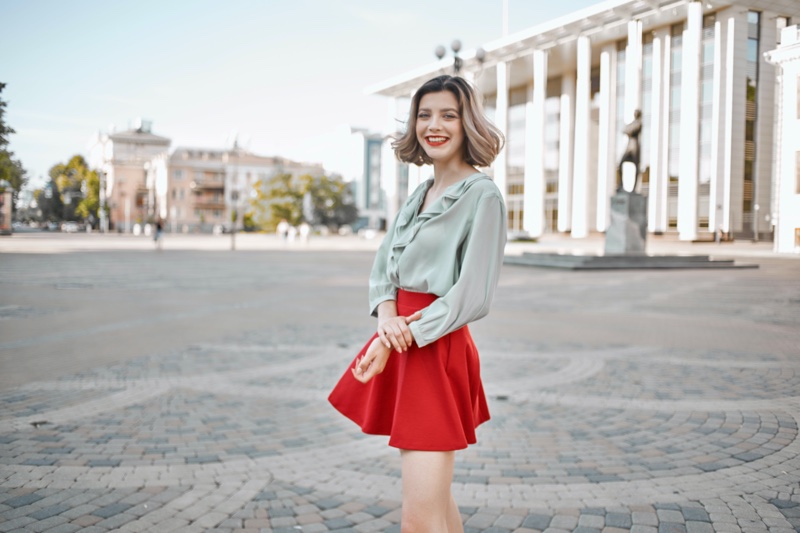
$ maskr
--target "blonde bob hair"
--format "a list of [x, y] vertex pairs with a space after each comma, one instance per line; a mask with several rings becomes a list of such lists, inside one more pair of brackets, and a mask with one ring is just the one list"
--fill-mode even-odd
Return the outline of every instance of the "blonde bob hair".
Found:
[[392, 143], [396, 155], [401, 161], [418, 165], [432, 164], [433, 162], [418, 141], [416, 133], [416, 122], [421, 100], [426, 94], [447, 91], [454, 95], [458, 103], [461, 122], [464, 132], [463, 155], [465, 162], [473, 166], [488, 167], [494, 160], [504, 144], [504, 137], [500, 130], [486, 118], [481, 101], [473, 87], [465, 79], [455, 76], [443, 75], [425, 82], [414, 95], [411, 102], [409, 118], [406, 131], [401, 137]]

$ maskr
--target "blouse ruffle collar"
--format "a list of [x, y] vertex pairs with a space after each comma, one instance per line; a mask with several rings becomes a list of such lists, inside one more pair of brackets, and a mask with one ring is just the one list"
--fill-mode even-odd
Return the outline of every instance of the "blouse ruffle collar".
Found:
[[443, 214], [475, 183], [482, 180], [491, 178], [483, 173], [477, 172], [468, 177], [448, 187], [441, 196], [423, 212], [419, 214], [419, 210], [427, 192], [433, 184], [432, 178], [420, 185], [401, 210], [398, 216], [395, 232], [395, 240], [392, 246], [392, 258], [396, 259], [414, 238], [422, 225], [427, 221]]

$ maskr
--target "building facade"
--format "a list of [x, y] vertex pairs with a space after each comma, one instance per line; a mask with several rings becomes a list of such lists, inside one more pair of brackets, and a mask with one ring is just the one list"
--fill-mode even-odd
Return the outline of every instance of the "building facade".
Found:
[[238, 229], [242, 228], [243, 214], [259, 182], [263, 185], [273, 176], [280, 174], [321, 176], [325, 173], [322, 165], [301, 163], [278, 157], [265, 157], [250, 152], [236, 145], [229, 149], [201, 149], [179, 147], [169, 154], [170, 139], [152, 134], [150, 122], [140, 121], [135, 128], [121, 133], [99, 134], [89, 142], [89, 163], [92, 168], [100, 169], [105, 187], [105, 200], [109, 208], [111, 230], [130, 232], [135, 224], [151, 223], [158, 219], [165, 222], [167, 230], [175, 232], [216, 231], [229, 230], [233, 224], [233, 212], [237, 212], [236, 224]]
[[229, 230], [232, 226], [234, 210], [238, 213], [236, 220], [237, 229], [241, 229], [243, 221], [241, 214], [246, 211], [249, 200], [254, 197], [257, 185], [265, 186], [268, 180], [278, 174], [289, 174], [293, 176], [309, 175], [318, 176], [325, 174], [322, 165], [301, 163], [278, 157], [268, 157], [254, 154], [235, 145], [230, 149], [203, 149], [177, 148], [169, 158], [168, 171], [168, 186], [163, 209], [168, 228], [172, 231], [211, 231], [215, 229]]
[[[464, 53], [461, 75], [471, 80], [483, 94], [488, 113], [507, 138], [506, 147], [490, 169], [507, 202], [509, 232], [537, 237], [549, 232], [563, 232], [579, 238], [605, 230], [609, 222], [609, 200], [618, 187], [620, 159], [628, 142], [622, 130], [633, 120], [635, 109], [642, 113], [640, 176], [636, 191], [648, 196], [648, 230], [655, 234], [672, 233], [687, 241], [714, 236], [756, 239], [770, 239], [775, 223], [772, 198], [775, 151], [775, 70], [762, 55], [776, 46], [779, 30], [800, 16], [800, 2], [785, 0], [735, 0], [704, 2], [685, 0], [611, 0], [484, 45], [484, 54]], [[443, 60], [369, 88], [372, 93], [389, 96], [391, 121], [404, 120], [410, 96], [423, 82], [440, 73], [452, 73], [452, 61]], [[409, 170], [409, 188], [430, 176], [430, 168]]]
[[101, 176], [101, 184], [105, 189], [105, 201], [109, 211], [109, 227], [114, 230], [130, 232], [133, 224], [144, 222], [156, 216], [156, 204], [155, 189], [148, 186], [148, 168], [152, 160], [168, 152], [171, 143], [170, 139], [152, 133], [152, 123], [139, 120], [133, 129], [107, 134], [98, 134], [90, 141], [88, 161], [91, 168], [99, 169]]
[[766, 53], [767, 60], [778, 68], [777, 112], [778, 116], [776, 132], [776, 163], [773, 202], [773, 213], [776, 220], [775, 231], [775, 251], [779, 252], [796, 253], [800, 252], [800, 26], [794, 25], [782, 30], [778, 48]]

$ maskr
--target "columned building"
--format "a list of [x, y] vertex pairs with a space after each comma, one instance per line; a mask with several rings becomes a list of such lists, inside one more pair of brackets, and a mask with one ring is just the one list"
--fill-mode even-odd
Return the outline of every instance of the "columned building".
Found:
[[[506, 197], [509, 233], [535, 236], [555, 232], [568, 233], [577, 238], [605, 230], [609, 222], [609, 201], [621, 180], [617, 167], [628, 142], [623, 130], [640, 109], [642, 122], [640, 176], [637, 191], [648, 197], [648, 229], [653, 234], [673, 233], [687, 242], [719, 233], [724, 237], [771, 239], [774, 222], [771, 201], [773, 191], [776, 70], [764, 60], [763, 52], [776, 47], [779, 30], [800, 17], [800, 2], [792, 0], [734, 0], [703, 2], [687, 0], [611, 0], [483, 45], [484, 55], [466, 51], [461, 74], [471, 80], [484, 95], [487, 111], [506, 136], [507, 144], [490, 171]], [[410, 94], [426, 80], [441, 73], [452, 73], [452, 61], [445, 59], [369, 88], [373, 93], [389, 96], [391, 120], [405, 120]], [[430, 169], [409, 169], [408, 189], [430, 176]]]

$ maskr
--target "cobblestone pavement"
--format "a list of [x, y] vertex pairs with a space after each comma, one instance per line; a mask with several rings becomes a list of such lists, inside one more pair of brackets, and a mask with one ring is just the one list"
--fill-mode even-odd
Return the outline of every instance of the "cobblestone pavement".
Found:
[[[0, 254], [0, 531], [265, 531], [270, 532], [399, 531], [400, 461], [383, 437], [368, 437], [328, 406], [325, 396], [374, 326], [364, 309], [371, 251], [299, 251], [126, 250], [124, 243], [106, 250], [51, 254], [44, 238], [26, 252]], [[761, 257], [757, 271], [568, 272], [505, 266], [492, 315], [473, 326], [493, 419], [479, 429], [478, 444], [458, 453], [453, 489], [467, 532], [759, 532], [788, 533], [800, 530], [800, 259]]]

